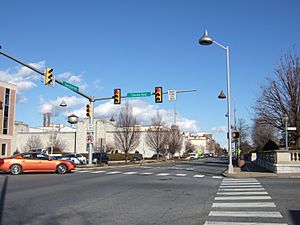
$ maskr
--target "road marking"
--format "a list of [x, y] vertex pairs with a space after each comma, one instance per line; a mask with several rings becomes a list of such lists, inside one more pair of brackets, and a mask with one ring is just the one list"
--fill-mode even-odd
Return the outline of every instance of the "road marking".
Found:
[[252, 183], [248, 182], [246, 183], [221, 183], [222, 186], [234, 186], [249, 185], [260, 185], [260, 183], [258, 182], [250, 182]]
[[276, 207], [274, 203], [270, 202], [247, 202], [239, 203], [235, 202], [231, 202], [229, 203], [213, 203], [212, 207], [215, 208], [219, 208], [217, 207], [224, 208], [244, 208], [251, 207], [255, 208], [272, 207]]
[[222, 179], [224, 177], [220, 176], [212, 176], [213, 179]]
[[161, 174], [156, 174], [156, 176], [169, 176], [171, 174], [169, 173], [159, 173]]
[[143, 172], [145, 173], [141, 173], [138, 175], [153, 175], [155, 173], [147, 172]]
[[214, 221], [206, 221], [204, 225], [289, 225], [285, 223], [264, 223], [248, 222], [230, 222]]
[[282, 218], [282, 216], [280, 212], [273, 212], [255, 211], [249, 211], [251, 212], [245, 211], [211, 211], [209, 214], [209, 216], [216, 216], [227, 217], [225, 216], [232, 217], [259, 217], [276, 218]]
[[269, 196], [226, 196], [224, 197], [215, 197], [215, 200], [262, 200], [271, 199], [271, 197]]
[[105, 173], [109, 175], [116, 174], [120, 174], [122, 172], [118, 171], [113, 171]]
[[221, 188], [217, 191], [263, 191], [266, 189], [262, 188], [230, 188], [224, 189], [226, 188]]
[[106, 171], [92, 171], [94, 172], [90, 172], [94, 174], [103, 173], [108, 172]]
[[261, 192], [257, 191], [259, 192], [251, 191], [253, 192], [219, 192], [216, 194], [221, 195], [266, 195], [269, 194], [265, 191], [259, 191]]
[[247, 179], [243, 180], [223, 180], [222, 184], [223, 183], [240, 183], [255, 182], [259, 182], [255, 179]]
[[206, 175], [194, 175], [193, 177], [197, 178], [201, 178], [205, 176]]
[[76, 172], [83, 173], [92, 172], [88, 170], [80, 170]]
[[139, 172], [125, 172], [121, 174], [128, 175], [137, 174]]
[[262, 185], [244, 185], [236, 186], [238, 185], [230, 186], [226, 186], [228, 185], [224, 186], [221, 185], [219, 188], [262, 188]]
[[175, 174], [175, 176], [182, 177], [187, 176], [187, 174]]
[[289, 225], [286, 223], [263, 223], [247, 222], [225, 222], [219, 221], [221, 222], [217, 221], [205, 221], [205, 224], [203, 225]]

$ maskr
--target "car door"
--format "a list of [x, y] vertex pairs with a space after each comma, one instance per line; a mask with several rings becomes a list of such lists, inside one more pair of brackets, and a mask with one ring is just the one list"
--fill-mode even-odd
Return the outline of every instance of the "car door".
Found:
[[55, 162], [53, 160], [49, 160], [49, 156], [41, 153], [37, 153], [39, 154], [36, 154], [37, 167], [39, 171], [55, 171], [56, 167], [55, 169]]
[[28, 171], [32, 171], [36, 169], [37, 165], [37, 160], [36, 162], [34, 155], [36, 154], [30, 153], [26, 153], [22, 155], [21, 164], [22, 168], [24, 172]]

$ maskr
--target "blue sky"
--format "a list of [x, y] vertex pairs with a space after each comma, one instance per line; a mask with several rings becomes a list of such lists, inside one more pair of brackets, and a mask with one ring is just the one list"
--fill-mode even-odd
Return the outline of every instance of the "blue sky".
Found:
[[[42, 70], [47, 66], [52, 67], [58, 78], [79, 86], [84, 93], [98, 97], [112, 96], [114, 88], [122, 88], [122, 95], [129, 92], [154, 91], [154, 86], [162, 86], [165, 91], [169, 89], [197, 89], [197, 92], [184, 93], [177, 96], [176, 109], [178, 114], [177, 121], [180, 127], [185, 131], [213, 133], [217, 141], [226, 146], [226, 101], [216, 98], [222, 89], [226, 94], [226, 76], [225, 51], [215, 45], [209, 46], [199, 46], [198, 41], [206, 28], [214, 40], [230, 48], [231, 83], [231, 94], [236, 100], [238, 118], [244, 118], [250, 123], [253, 116], [251, 108], [260, 93], [260, 85], [267, 76], [272, 76], [281, 55], [295, 47], [298, 51], [300, 39], [299, 23], [300, 19], [299, 10], [300, 3], [296, 0], [260, 1], [241, 1], [159, 0], [55, 1], [23, 1], [12, 0], [0, 2], [0, 40], [1, 50]], [[64, 99], [69, 106], [65, 109], [55, 109], [63, 115], [74, 113], [83, 118], [87, 100], [58, 85], [54, 88], [42, 85], [41, 76], [25, 69], [1, 55], [0, 60], [0, 80], [18, 84], [18, 101], [15, 118], [33, 126], [42, 126], [42, 114]], [[153, 97], [130, 99], [141, 123], [147, 124], [156, 111], [160, 110], [166, 123], [172, 123], [174, 102], [168, 102], [165, 95], [163, 104], [155, 104]], [[117, 113], [120, 107], [113, 105], [111, 101], [96, 102], [95, 116], [108, 118]], [[64, 116], [56, 117], [56, 122], [64, 122]]]

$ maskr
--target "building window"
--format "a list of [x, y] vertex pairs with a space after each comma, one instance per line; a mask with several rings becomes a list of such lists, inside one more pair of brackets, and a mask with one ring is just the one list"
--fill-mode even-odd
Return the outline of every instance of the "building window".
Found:
[[6, 155], [6, 147], [7, 145], [6, 144], [2, 144], [1, 155], [4, 156]]
[[3, 130], [3, 134], [8, 134], [8, 125], [9, 109], [9, 103], [10, 93], [10, 89], [6, 88], [5, 97], [4, 112]]

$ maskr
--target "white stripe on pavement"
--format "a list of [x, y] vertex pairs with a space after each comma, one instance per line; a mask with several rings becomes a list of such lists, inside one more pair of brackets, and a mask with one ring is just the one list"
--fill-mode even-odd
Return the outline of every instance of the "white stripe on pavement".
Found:
[[79, 170], [76, 172], [85, 173], [90, 172], [92, 171], [86, 170]]
[[231, 202], [229, 203], [213, 203], [212, 207], [215, 208], [219, 208], [217, 207], [224, 208], [244, 208], [251, 207], [256, 208], [256, 207], [260, 208], [265, 207], [276, 207], [274, 203], [270, 202], [247, 202], [239, 203], [235, 202]]
[[265, 191], [262, 191], [258, 192], [252, 191], [254, 192], [219, 192], [216, 194], [221, 195], [266, 195], [269, 194]]
[[201, 178], [205, 176], [206, 175], [194, 175], [193, 177], [197, 178]]
[[214, 176], [211, 178], [216, 179], [222, 179], [224, 177], [220, 176]]
[[122, 172], [118, 171], [113, 171], [105, 173], [109, 175], [114, 174], [120, 174]]
[[249, 180], [225, 180], [223, 179], [222, 183], [240, 183], [255, 182], [259, 182], [255, 179]]
[[214, 221], [206, 221], [204, 225], [289, 225], [285, 223], [265, 223], [249, 222], [230, 222]]
[[94, 174], [103, 173], [108, 172], [106, 171], [92, 171], [94, 172], [90, 172]]
[[169, 173], [161, 173], [159, 174], [155, 175], [157, 176], [169, 176], [171, 174]]
[[209, 214], [209, 216], [218, 216], [227, 217], [225, 216], [232, 217], [259, 217], [276, 218], [282, 218], [282, 216], [280, 212], [273, 212], [255, 211], [249, 211], [251, 212], [243, 211], [211, 211]]
[[215, 197], [215, 200], [262, 200], [271, 199], [271, 197], [269, 196], [226, 196], [224, 197]]
[[255, 188], [260, 187], [261, 189], [262, 185], [245, 185], [235, 186], [237, 185], [231, 186], [222, 186], [222, 185], [218, 188]]
[[260, 185], [260, 183], [258, 182], [249, 182], [245, 183], [221, 183], [222, 186], [236, 186], [241, 185], [239, 186], [246, 185]]
[[221, 190], [221, 188], [217, 191], [263, 191], [266, 189], [262, 188], [227, 188], [229, 189], [222, 188]]
[[137, 174], [139, 172], [125, 172], [121, 174], [128, 175]]
[[188, 175], [186, 174], [175, 174], [175, 176], [183, 177]]
[[155, 173], [147, 172], [143, 172], [145, 173], [141, 173], [138, 175], [153, 175]]

